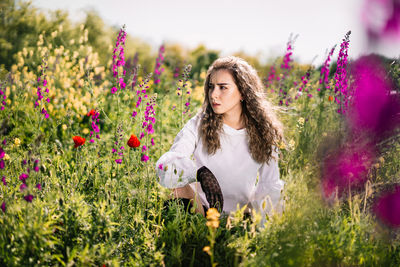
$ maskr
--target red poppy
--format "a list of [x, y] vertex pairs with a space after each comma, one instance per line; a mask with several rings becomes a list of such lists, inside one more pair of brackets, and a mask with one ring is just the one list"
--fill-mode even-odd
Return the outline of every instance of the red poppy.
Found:
[[85, 143], [86, 139], [82, 137], [78, 136], [73, 136], [72, 138], [75, 144], [74, 148], [75, 147], [76, 148], [83, 145]]
[[135, 148], [140, 146], [140, 142], [138, 138], [137, 138], [133, 133], [127, 143], [128, 146], [132, 148]]
[[333, 101], [333, 96], [329, 96], [328, 99], [329, 101]]
[[87, 116], [91, 116], [95, 115], [96, 111], [93, 109], [91, 110], [90, 111], [87, 115]]

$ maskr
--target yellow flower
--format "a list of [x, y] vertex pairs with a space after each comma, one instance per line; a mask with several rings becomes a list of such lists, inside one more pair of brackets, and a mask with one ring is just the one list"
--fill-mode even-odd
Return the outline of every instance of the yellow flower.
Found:
[[4, 154], [4, 160], [9, 160], [10, 158], [11, 157], [7, 154]]
[[90, 132], [88, 128], [84, 128], [82, 132], [84, 133], [82, 134], [88, 134]]
[[290, 140], [288, 145], [291, 150], [293, 150], [295, 146], [295, 141], [292, 139]]
[[220, 214], [216, 208], [211, 208], [207, 210], [207, 214], [206, 218], [209, 220], [219, 220]]
[[62, 130], [65, 130], [63, 131], [67, 130], [67, 125], [65, 124], [62, 125]]
[[302, 126], [304, 125], [305, 119], [302, 117], [301, 116], [298, 120], [298, 124]]
[[20, 146], [21, 142], [21, 140], [19, 138], [15, 138], [14, 141], [15, 146], [18, 146], [16, 147]]
[[207, 227], [218, 228], [219, 224], [219, 221], [207, 221], [206, 223]]
[[278, 148], [281, 149], [281, 150], [286, 148], [286, 146], [284, 142], [282, 141], [281, 140], [278, 144]]
[[385, 160], [384, 159], [383, 157], [380, 157], [378, 158], [379, 162], [383, 164]]
[[210, 254], [210, 246], [205, 246], [203, 249], [203, 251], [207, 253], [208, 254]]

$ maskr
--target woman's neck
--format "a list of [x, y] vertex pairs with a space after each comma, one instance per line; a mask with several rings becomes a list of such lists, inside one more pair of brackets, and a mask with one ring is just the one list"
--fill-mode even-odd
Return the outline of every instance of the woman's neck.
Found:
[[237, 130], [243, 129], [245, 126], [243, 121], [240, 115], [232, 116], [233, 115], [229, 116], [228, 114], [224, 114], [223, 117], [223, 123]]

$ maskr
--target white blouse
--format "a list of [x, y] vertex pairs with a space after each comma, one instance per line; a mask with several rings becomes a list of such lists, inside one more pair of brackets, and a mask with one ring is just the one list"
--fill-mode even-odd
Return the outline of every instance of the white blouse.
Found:
[[238, 204], [240, 209], [246, 204], [262, 214], [262, 218], [260, 226], [263, 227], [266, 220], [265, 215], [273, 210], [281, 212], [283, 205], [281, 198], [281, 191], [285, 183], [279, 177], [278, 156], [276, 152], [273, 152], [273, 157], [268, 164], [265, 163], [261, 164], [254, 161], [250, 154], [248, 146], [246, 129], [237, 130], [223, 123], [223, 131], [220, 135], [220, 140], [221, 148], [213, 155], [208, 154], [198, 132], [200, 124], [200, 113], [189, 120], [176, 137], [172, 146], [169, 151], [162, 155], [156, 163], [156, 169], [160, 179], [159, 182], [163, 187], [172, 188], [182, 187], [189, 184], [195, 193], [197, 192], [203, 205], [209, 207], [208, 202], [199, 182], [196, 182], [196, 177], [197, 171], [200, 167], [205, 166], [214, 174], [218, 181], [221, 188], [224, 200], [223, 212], [228, 214], [237, 209]]

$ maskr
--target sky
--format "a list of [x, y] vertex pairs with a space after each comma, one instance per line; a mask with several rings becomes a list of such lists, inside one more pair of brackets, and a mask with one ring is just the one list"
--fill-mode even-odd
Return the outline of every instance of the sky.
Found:
[[[356, 58], [360, 55], [370, 52], [377, 52], [387, 56], [396, 57], [400, 55], [399, 43], [395, 44], [391, 43], [381, 45], [372, 49], [366, 45], [366, 37], [361, 22], [361, 9], [365, 0], [224, 0], [203, 0], [199, 1], [187, 0], [148, 0], [144, 1], [130, 0], [99, 0], [95, 1], [85, 0], [33, 0], [32, 4], [44, 10], [54, 10], [59, 9], [68, 10], [70, 19], [74, 21], [82, 21], [85, 17], [85, 10], [95, 9], [107, 24], [119, 27], [125, 23], [128, 35], [141, 38], [151, 44], [155, 49], [164, 42], [175, 42], [189, 48], [193, 48], [200, 44], [204, 44], [207, 48], [219, 50], [221, 56], [233, 54], [238, 51], [243, 51], [251, 55], [259, 55], [261, 63], [285, 54], [286, 44], [290, 35], [297, 36], [294, 45], [294, 58], [302, 63], [321, 64], [325, 59], [328, 50], [335, 44], [339, 45], [347, 31], [351, 30], [349, 53], [350, 58]], [[337, 55], [339, 48], [334, 54]]]

